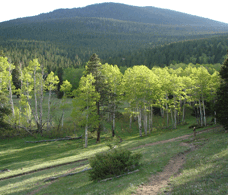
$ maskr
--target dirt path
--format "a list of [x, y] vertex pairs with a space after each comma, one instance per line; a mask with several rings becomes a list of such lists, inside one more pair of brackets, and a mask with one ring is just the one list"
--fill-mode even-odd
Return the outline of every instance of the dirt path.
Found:
[[[170, 139], [161, 141], [159, 141], [147, 144], [138, 146], [139, 147], [132, 148], [132, 150], [144, 147], [156, 145], [165, 143], [172, 142], [178, 140], [184, 140], [194, 135], [192, 134], [194, 133], [185, 135]], [[219, 127], [216, 127], [212, 128], [200, 131], [197, 132], [197, 135], [203, 133], [207, 132], [216, 128], [217, 128]]]
[[[178, 155], [171, 159], [162, 172], [160, 172], [156, 175], [152, 175], [147, 184], [142, 186], [142, 184], [137, 190], [137, 195], [157, 195], [163, 187], [167, 186], [169, 182], [169, 178], [178, 174], [179, 171], [182, 167], [185, 162], [185, 156], [187, 153], [192, 151], [196, 149], [194, 145], [190, 143], [182, 143], [184, 142], [180, 143], [180, 146], [187, 146], [190, 148], [184, 153], [178, 154]], [[183, 140], [188, 138], [193, 135], [191, 134], [187, 134], [189, 135], [185, 135], [167, 140], [161, 141], [156, 142], [137, 147], [138, 148], [160, 144], [171, 142], [181, 139]], [[196, 133], [198, 134], [205, 133], [215, 128], [211, 128]]]
[[195, 148], [193, 144], [182, 143], [179, 145], [184, 146], [189, 146], [190, 150], [188, 150], [184, 153], [179, 154], [175, 157], [171, 159], [162, 172], [161, 172], [154, 176], [154, 175], [149, 179], [149, 183], [143, 186], [140, 186], [137, 190], [137, 195], [156, 195], [160, 192], [161, 188], [167, 186], [169, 182], [169, 178], [173, 175], [176, 175], [182, 167], [185, 162], [185, 157], [186, 153], [187, 153], [194, 150]]

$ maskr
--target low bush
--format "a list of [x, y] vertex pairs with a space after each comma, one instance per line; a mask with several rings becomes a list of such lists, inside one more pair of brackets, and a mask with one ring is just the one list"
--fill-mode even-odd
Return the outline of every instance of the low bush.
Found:
[[90, 158], [89, 161], [92, 168], [89, 172], [90, 178], [93, 180], [99, 180], [110, 177], [117, 176], [126, 172], [134, 170], [138, 165], [139, 167], [139, 162], [142, 156], [140, 153], [132, 153], [132, 152], [125, 149], [119, 148], [115, 148], [103, 153], [99, 153], [95, 155], [95, 157]]

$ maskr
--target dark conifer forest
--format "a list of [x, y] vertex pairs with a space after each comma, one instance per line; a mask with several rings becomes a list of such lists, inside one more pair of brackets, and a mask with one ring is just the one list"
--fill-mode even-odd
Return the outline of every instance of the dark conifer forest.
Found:
[[40, 63], [47, 67], [49, 71], [56, 71], [60, 67], [64, 68], [66, 67], [83, 68], [91, 55], [94, 53], [98, 54], [102, 63], [116, 64], [120, 66], [130, 67], [134, 65], [144, 64], [149, 67], [158, 66], [162, 67], [178, 63], [202, 63], [207, 64], [222, 63], [227, 50], [228, 24], [223, 23], [175, 11], [151, 7], [138, 7], [115, 3], [103, 3], [91, 5], [83, 8], [66, 9], [62, 9], [32, 17], [22, 18], [0, 23], [0, 47], [11, 62], [16, 65], [20, 63], [27, 65], [31, 59], [38, 58]]

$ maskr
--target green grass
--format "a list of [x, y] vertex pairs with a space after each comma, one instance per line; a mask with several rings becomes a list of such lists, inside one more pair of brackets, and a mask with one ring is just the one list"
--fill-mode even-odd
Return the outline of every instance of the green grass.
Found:
[[223, 195], [227, 195], [228, 193], [228, 134], [222, 133], [217, 131], [204, 134], [198, 135], [196, 140], [192, 142], [198, 149], [188, 154], [186, 162], [180, 176], [176, 178], [171, 178], [172, 194], [179, 195], [187, 194], [185, 195], [199, 194], [216, 195], [214, 194]]
[[[74, 176], [64, 177], [57, 180], [45, 183], [44, 179], [54, 176], [58, 176], [70, 172], [76, 172], [90, 167], [87, 161], [57, 167], [13, 178], [0, 181], [0, 194], [101, 194], [115, 194], [128, 195], [134, 193], [139, 185], [147, 183], [149, 177], [158, 172], [162, 171], [172, 157], [189, 149], [188, 147], [179, 145], [181, 141], [170, 142], [165, 144], [136, 148], [137, 146], [142, 146], [146, 144], [169, 139], [188, 134], [192, 134], [192, 129], [188, 128], [189, 124], [195, 123], [195, 119], [188, 116], [187, 124], [178, 126], [178, 129], [162, 129], [165, 125], [165, 120], [157, 116], [154, 117], [154, 128], [151, 134], [147, 136], [139, 137], [137, 122], [133, 123], [132, 129], [129, 129], [128, 117], [123, 116], [116, 122], [116, 134], [122, 138], [123, 142], [118, 144], [119, 138], [111, 138], [111, 124], [104, 124], [106, 129], [102, 133], [100, 144], [96, 144], [94, 139], [95, 135], [91, 134], [89, 141], [88, 148], [83, 147], [84, 143], [83, 139], [79, 140], [39, 143], [25, 143], [25, 141], [34, 141], [44, 139], [49, 139], [49, 137], [37, 137], [12, 138], [0, 140], [0, 170], [9, 169], [10, 172], [0, 173], [0, 179], [10, 176], [51, 166], [88, 158], [99, 152], [105, 151], [109, 149], [108, 144], [118, 145], [122, 147], [130, 149], [135, 148], [133, 151], [140, 151], [143, 155], [139, 172], [135, 173], [105, 182], [94, 182], [90, 180], [88, 172], [80, 173]], [[174, 194], [227, 194], [228, 157], [227, 138], [227, 134], [221, 133], [216, 129], [215, 130], [204, 134], [197, 135], [197, 140], [193, 142], [198, 149], [188, 154], [186, 162], [180, 176], [171, 178], [171, 187], [165, 187]], [[68, 126], [73, 126], [70, 122], [70, 110], [66, 113], [66, 117], [69, 122]], [[83, 134], [83, 129], [78, 129], [77, 135]], [[185, 141], [192, 142], [192, 137]], [[60, 116], [60, 112], [55, 114]], [[212, 189], [210, 193], [208, 189]]]
[[[87, 172], [77, 174], [77, 175], [61, 178], [53, 182], [43, 183], [44, 179], [53, 176], [57, 176], [68, 172], [74, 168], [73, 172], [79, 171], [90, 166], [85, 162], [77, 163], [54, 168], [6, 180], [0, 181], [0, 194], [28, 194], [33, 192], [35, 194], [132, 194], [141, 183], [146, 183], [151, 175], [163, 170], [164, 167], [172, 157], [181, 152], [187, 151], [188, 147], [179, 146], [180, 141], [173, 142], [135, 149], [134, 151], [140, 151], [143, 155], [141, 163], [140, 171], [136, 173], [106, 182], [96, 182], [90, 181], [89, 176]], [[0, 178], [20, 173], [24, 171], [32, 170], [56, 164], [72, 161], [89, 157], [98, 152], [104, 151], [109, 148], [105, 145], [111, 142], [104, 139], [102, 143], [97, 145], [91, 143], [87, 149], [82, 147], [82, 140], [56, 142], [32, 144], [26, 144], [23, 140], [14, 138], [9, 141], [5, 140], [1, 140], [0, 145], [0, 153], [1, 157], [0, 170], [7, 168], [12, 171], [0, 174]], [[189, 154], [188, 159], [183, 172], [186, 176], [181, 175], [182, 178], [174, 178], [172, 181], [174, 194], [192, 194], [193, 191], [183, 191], [183, 185], [192, 190], [189, 186], [195, 185], [200, 186], [199, 183], [212, 176], [209, 173], [202, 177], [202, 171], [208, 170], [209, 171], [214, 170], [214, 162], [217, 170], [213, 180], [220, 183], [215, 185], [215, 190], [224, 179], [217, 179], [215, 176], [223, 174], [224, 170], [227, 166], [228, 151], [227, 146], [227, 134], [223, 134], [215, 132], [197, 135], [198, 140], [193, 143], [198, 145], [199, 149]], [[129, 149], [144, 144], [168, 139], [193, 132], [184, 125], [182, 128], [168, 132], [159, 131], [150, 136], [140, 138], [136, 135], [130, 136], [120, 145]], [[222, 193], [226, 188], [227, 184], [223, 183], [221, 188], [218, 194], [224, 194]], [[211, 162], [206, 166], [199, 164], [207, 161]], [[77, 167], [82, 163], [83, 167]], [[210, 148], [210, 152], [205, 152]], [[197, 180], [198, 176], [202, 180]], [[197, 166], [197, 171], [194, 170]], [[34, 138], [27, 138], [31, 140]]]
[[[106, 182], [93, 182], [89, 180], [88, 173], [81, 173], [77, 175], [63, 178], [60, 179], [51, 184], [51, 182], [45, 183], [42, 181], [46, 178], [62, 174], [73, 168], [77, 168], [77, 164], [64, 166], [35, 173], [1, 181], [0, 182], [0, 194], [26, 194], [39, 188], [42, 188], [38, 194], [98, 194], [102, 192], [104, 194], [121, 194], [125, 193], [128, 194], [134, 191], [136, 187], [142, 183], [146, 183], [147, 179], [150, 175], [159, 171], [162, 171], [163, 167], [167, 164], [170, 158], [180, 152], [186, 151], [186, 147], [177, 147], [180, 142], [171, 143], [137, 149], [137, 151], [142, 151], [143, 157], [141, 163], [140, 172], [136, 173]], [[20, 167], [24, 162], [28, 162], [30, 160], [25, 160], [25, 161], [18, 163], [13, 164], [15, 169], [18, 165]], [[96, 148], [91, 147], [90, 149], [91, 153], [96, 151], [97, 152]], [[85, 165], [85, 166], [75, 170], [75, 171], [80, 170], [86, 167], [89, 167], [89, 165]], [[27, 164], [31, 169], [34, 165]], [[41, 160], [39, 159], [34, 160], [38, 163]], [[10, 172], [5, 173], [9, 174]], [[46, 162], [43, 166], [45, 166]]]

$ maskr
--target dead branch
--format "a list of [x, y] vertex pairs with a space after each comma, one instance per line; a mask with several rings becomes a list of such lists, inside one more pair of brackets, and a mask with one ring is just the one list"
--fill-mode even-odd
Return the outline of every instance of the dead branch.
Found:
[[16, 126], [23, 129], [28, 133], [34, 137], [36, 138], [37, 137], [33, 135], [30, 131], [31, 130], [29, 130], [25, 127], [20, 126]]
[[72, 176], [73, 175], [87, 171], [93, 169], [91, 168], [88, 169], [86, 168], [81, 171], [73, 173], [65, 174], [61, 175], [57, 177], [51, 177], [44, 180], [44, 182], [52, 181], [58, 179], [62, 177]]

